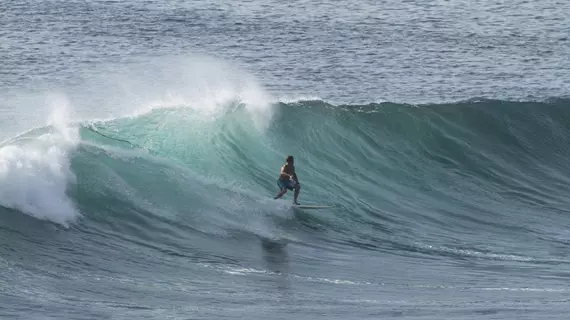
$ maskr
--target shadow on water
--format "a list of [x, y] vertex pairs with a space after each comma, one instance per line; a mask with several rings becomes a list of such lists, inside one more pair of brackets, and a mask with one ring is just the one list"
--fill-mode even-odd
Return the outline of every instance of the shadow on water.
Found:
[[289, 258], [287, 250], [287, 242], [272, 240], [265, 238], [261, 238], [261, 246], [263, 253], [263, 258], [267, 269], [273, 274], [278, 289], [286, 291], [289, 290], [289, 282], [288, 278], [289, 270]]

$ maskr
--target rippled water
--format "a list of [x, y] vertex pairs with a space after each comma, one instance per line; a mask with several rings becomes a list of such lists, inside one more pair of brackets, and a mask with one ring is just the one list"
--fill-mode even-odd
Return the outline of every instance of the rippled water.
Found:
[[[568, 111], [570, 4], [560, 1], [448, 1], [412, 2], [250, 1], [56, 1], [0, 1], [0, 193], [0, 316], [10, 319], [186, 319], [190, 318], [345, 319], [382, 318], [439, 319], [565, 319], [568, 310], [567, 279], [570, 274], [567, 196], [569, 189]], [[313, 211], [291, 209], [291, 194], [275, 202], [277, 172], [288, 153], [296, 156], [304, 203], [331, 204], [332, 209]]]

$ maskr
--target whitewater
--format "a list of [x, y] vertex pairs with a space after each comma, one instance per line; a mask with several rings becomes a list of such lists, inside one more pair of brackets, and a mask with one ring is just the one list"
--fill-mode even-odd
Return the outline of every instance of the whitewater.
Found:
[[[0, 145], [0, 317], [7, 319], [202, 319], [234, 318], [293, 319], [566, 319], [570, 265], [569, 155], [570, 121], [566, 30], [568, 5], [551, 0], [537, 5], [516, 0], [517, 7], [486, 1], [482, 5], [456, 1], [425, 3], [316, 2], [268, 3], [196, 2], [27, 1], [0, 3], [1, 18]], [[332, 206], [318, 211], [293, 208], [291, 191], [276, 201], [278, 173], [288, 155], [293, 155], [301, 186], [300, 203]]]

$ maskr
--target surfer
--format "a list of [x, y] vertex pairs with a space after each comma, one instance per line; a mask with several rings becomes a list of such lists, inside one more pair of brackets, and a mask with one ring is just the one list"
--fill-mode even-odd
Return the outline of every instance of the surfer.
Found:
[[278, 199], [282, 197], [287, 191], [287, 189], [294, 190], [294, 204], [299, 205], [297, 200], [301, 187], [300, 183], [298, 182], [298, 178], [296, 174], [294, 164], [294, 160], [293, 156], [288, 156], [286, 159], [286, 164], [282, 166], [280, 176], [277, 182], [280, 191], [274, 199]]

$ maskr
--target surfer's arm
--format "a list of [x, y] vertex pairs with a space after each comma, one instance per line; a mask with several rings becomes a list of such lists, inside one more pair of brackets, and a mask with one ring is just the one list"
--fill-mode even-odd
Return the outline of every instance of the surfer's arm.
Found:
[[296, 171], [294, 171], [292, 175], [292, 176], [297, 183], [300, 184], [297, 176]]
[[281, 175], [285, 175], [290, 177], [291, 179], [294, 178], [294, 175], [292, 175], [287, 172], [286, 173], [285, 167], [284, 165], [281, 169]]

